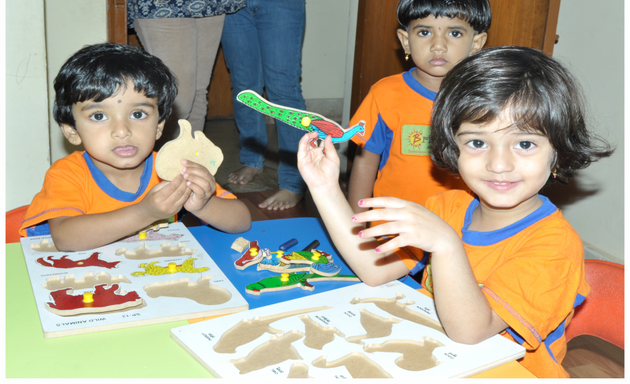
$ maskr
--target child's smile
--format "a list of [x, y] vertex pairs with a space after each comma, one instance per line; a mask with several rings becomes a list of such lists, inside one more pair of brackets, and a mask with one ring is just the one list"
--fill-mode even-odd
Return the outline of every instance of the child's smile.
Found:
[[116, 185], [115, 178], [124, 177], [129, 171], [136, 172], [141, 172], [144, 166], [144, 160], [152, 153], [156, 139], [161, 135], [164, 122], [158, 123], [159, 115], [157, 100], [135, 91], [132, 83], [128, 83], [126, 88], [106, 99], [99, 102], [92, 100], [75, 103], [72, 108], [76, 129], [66, 125], [62, 127], [69, 141], [77, 145], [82, 143], [96, 166]]
[[459, 171], [466, 184], [479, 196], [481, 209], [499, 210], [519, 217], [515, 221], [536, 210], [541, 203], [537, 193], [546, 183], [550, 175], [554, 151], [548, 138], [541, 134], [524, 132], [515, 126], [507, 128], [511, 123], [510, 115], [503, 112], [498, 118], [485, 125], [463, 123], [455, 135], [460, 152], [458, 161]]

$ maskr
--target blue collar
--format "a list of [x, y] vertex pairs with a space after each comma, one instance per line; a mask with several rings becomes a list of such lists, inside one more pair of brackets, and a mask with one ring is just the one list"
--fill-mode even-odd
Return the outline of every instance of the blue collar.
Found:
[[413, 90], [417, 93], [429, 100], [434, 101], [437, 93], [430, 90], [425, 87], [419, 82], [414, 78], [412, 72], [417, 68], [415, 67], [410, 70], [404, 73], [403, 74], [403, 78], [406, 84]]
[[543, 203], [539, 208], [524, 218], [512, 224], [497, 230], [489, 232], [481, 232], [468, 230], [470, 224], [472, 220], [472, 213], [479, 204], [479, 199], [476, 197], [470, 204], [466, 212], [462, 229], [462, 241], [466, 244], [477, 246], [486, 246], [495, 244], [508, 238], [513, 236], [522, 230], [550, 215], [556, 211], [557, 207], [545, 196], [539, 195]]
[[141, 176], [139, 190], [134, 193], [123, 191], [116, 187], [94, 164], [87, 152], [83, 152], [83, 157], [95, 182], [102, 191], [114, 199], [125, 202], [133, 202], [139, 198], [145, 191], [149, 184], [152, 175], [153, 165], [153, 155], [149, 155], [145, 161], [143, 172]]

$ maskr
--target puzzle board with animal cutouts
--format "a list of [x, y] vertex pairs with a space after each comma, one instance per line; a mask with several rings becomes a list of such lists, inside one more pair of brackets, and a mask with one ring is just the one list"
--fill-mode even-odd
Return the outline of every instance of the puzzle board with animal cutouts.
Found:
[[454, 342], [446, 336], [436, 316], [433, 299], [399, 282], [395, 281], [376, 287], [370, 287], [362, 283], [310, 296], [171, 329], [171, 337], [215, 377], [266, 380], [273, 378], [315, 378], [319, 379], [342, 378], [436, 378], [467, 377], [524, 356], [525, 348], [499, 335], [475, 345], [465, 345]]
[[48, 338], [210, 316], [246, 311], [249, 307], [247, 302], [204, 249], [182, 223], [174, 223], [164, 227], [156, 227], [146, 231], [144, 235], [138, 234], [106, 246], [87, 251], [73, 252], [60, 252], [56, 250], [50, 236], [38, 236], [22, 238], [21, 243], [44, 335]]

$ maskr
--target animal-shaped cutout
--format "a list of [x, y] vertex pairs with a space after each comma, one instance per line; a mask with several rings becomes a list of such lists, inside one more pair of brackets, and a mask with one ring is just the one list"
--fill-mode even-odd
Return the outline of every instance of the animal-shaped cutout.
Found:
[[301, 356], [291, 344], [305, 336], [303, 333], [297, 330], [293, 330], [280, 336], [270, 336], [270, 340], [254, 348], [246, 357], [229, 361], [238, 369], [240, 374], [244, 374], [261, 369], [268, 366], [281, 363], [287, 360], [302, 360]]
[[[320, 139], [325, 139], [327, 135], [330, 135], [333, 143], [337, 143], [346, 141], [350, 139], [356, 134], [364, 135], [365, 129], [365, 121], [361, 121], [355, 126], [345, 129], [335, 122], [320, 115], [310, 112], [273, 104], [255, 92], [250, 90], [244, 90], [237, 95], [237, 100], [247, 106], [259, 112], [279, 120], [293, 127], [310, 132], [316, 131]], [[311, 145], [316, 145], [312, 140]]]
[[434, 349], [445, 345], [438, 341], [424, 336], [423, 341], [407, 340], [388, 340], [381, 344], [370, 344], [364, 347], [365, 352], [386, 352], [399, 353], [404, 355], [395, 360], [396, 365], [403, 369], [411, 371], [420, 371], [432, 368], [442, 363], [437, 360], [433, 354]]
[[360, 321], [362, 326], [367, 333], [362, 335], [355, 336], [346, 338], [346, 341], [352, 343], [363, 344], [362, 339], [386, 337], [391, 335], [393, 325], [398, 323], [402, 320], [392, 318], [386, 319], [368, 311], [363, 309], [359, 309], [361, 316]]
[[106, 272], [100, 272], [96, 274], [89, 272], [84, 274], [84, 278], [75, 278], [75, 276], [71, 274], [64, 277], [56, 276], [50, 277], [46, 279], [46, 283], [42, 284], [43, 288], [50, 290], [57, 290], [63, 288], [79, 289], [92, 288], [97, 285], [102, 284], [110, 285], [116, 283], [131, 283], [124, 275], [111, 276]]
[[421, 313], [409, 309], [408, 306], [414, 304], [414, 301], [408, 300], [404, 303], [397, 301], [404, 298], [405, 294], [397, 294], [396, 297], [390, 299], [380, 298], [368, 298], [364, 299], [354, 298], [351, 302], [351, 304], [367, 303], [373, 303], [380, 309], [392, 315], [436, 330], [446, 335], [446, 333], [439, 322]]
[[392, 376], [376, 363], [363, 354], [358, 352], [353, 352], [334, 361], [328, 362], [326, 360], [326, 356], [322, 356], [316, 359], [312, 363], [312, 365], [319, 368], [330, 368], [344, 366], [353, 378], [392, 378]]
[[299, 317], [305, 325], [305, 332], [306, 336], [304, 341], [304, 345], [310, 348], [321, 350], [327, 344], [334, 341], [336, 335], [344, 339], [345, 335], [336, 328], [330, 326], [326, 327], [321, 325], [312, 319], [307, 315], [303, 315]]
[[62, 256], [60, 259], [54, 259], [53, 256], [38, 258], [37, 263], [46, 267], [50, 267], [62, 269], [90, 267], [102, 267], [111, 269], [116, 267], [116, 265], [121, 261], [109, 262], [100, 259], [101, 252], [94, 252], [87, 259], [75, 260], [69, 259], [67, 255]]
[[235, 353], [237, 348], [257, 339], [265, 333], [276, 334], [282, 333], [283, 331], [272, 328], [270, 324], [279, 320], [307, 313], [325, 310], [332, 307], [316, 307], [280, 313], [263, 317], [256, 316], [252, 319], [244, 319], [231, 328], [225, 331], [213, 348], [216, 353]]
[[[97, 313], [117, 310], [142, 305], [144, 302], [134, 290], [127, 293], [119, 289], [119, 284], [113, 284], [109, 289], [105, 289], [106, 284], [101, 284], [94, 287], [94, 291], [90, 296], [90, 292], [77, 295], [72, 295], [73, 291], [69, 288], [51, 292], [51, 296], [54, 302], [47, 302], [46, 309], [60, 316], [71, 316], [86, 313]], [[91, 299], [87, 300], [88, 295]]]
[[144, 244], [137, 247], [132, 251], [127, 250], [127, 248], [120, 248], [116, 250], [115, 255], [124, 255], [126, 259], [137, 260], [141, 260], [158, 257], [164, 257], [188, 255], [194, 254], [197, 250], [189, 248], [186, 248], [187, 243], [180, 243], [175, 246], [171, 246], [170, 243], [165, 243], [160, 245], [161, 249], [149, 250], [149, 246]]
[[40, 252], [58, 252], [52, 240], [50, 239], [45, 239], [41, 240], [40, 244], [31, 244], [30, 247], [32, 250]]
[[183, 167], [181, 160], [186, 159], [194, 162], [206, 167], [213, 176], [217, 171], [224, 158], [223, 154], [220, 148], [215, 145], [200, 131], [194, 131], [194, 139], [192, 136], [192, 128], [190, 124], [187, 120], [181, 119], [178, 121], [180, 128], [180, 132], [178, 137], [166, 143], [159, 151], [156, 157], [156, 170], [159, 177], [164, 180], [169, 181], [173, 180], [181, 171]]
[[210, 280], [215, 276], [203, 276], [196, 282], [190, 282], [189, 278], [161, 282], [157, 282], [148, 284], [143, 287], [149, 297], [154, 298], [165, 296], [170, 297], [184, 298], [192, 300], [203, 305], [217, 305], [225, 303], [231, 299], [232, 295], [227, 289], [216, 285], [210, 284]]
[[309, 366], [303, 363], [298, 362], [291, 365], [289, 373], [287, 377], [288, 378], [313, 378], [308, 375]]

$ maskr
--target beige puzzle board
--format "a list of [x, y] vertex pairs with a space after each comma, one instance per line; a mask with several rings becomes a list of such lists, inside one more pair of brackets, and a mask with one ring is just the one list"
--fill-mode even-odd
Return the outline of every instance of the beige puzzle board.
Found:
[[465, 345], [454, 342], [445, 335], [436, 315], [434, 303], [432, 299], [400, 282], [396, 281], [376, 287], [370, 287], [362, 283], [310, 296], [171, 329], [171, 337], [215, 377], [259, 380], [306, 377], [321, 379], [342, 378], [445, 378], [470, 376], [524, 356], [525, 348], [499, 335], [475, 345]]
[[49, 338], [174, 321], [246, 311], [249, 307], [247, 302], [216, 264], [182, 223], [175, 223], [146, 231], [146, 236], [137, 234], [121, 241], [89, 251], [73, 252], [57, 252], [50, 236], [37, 236], [20, 239], [44, 335]]

